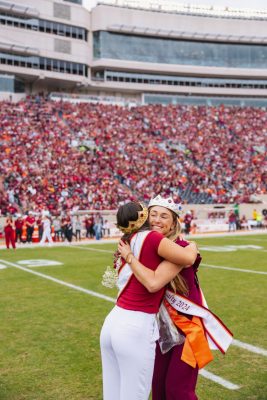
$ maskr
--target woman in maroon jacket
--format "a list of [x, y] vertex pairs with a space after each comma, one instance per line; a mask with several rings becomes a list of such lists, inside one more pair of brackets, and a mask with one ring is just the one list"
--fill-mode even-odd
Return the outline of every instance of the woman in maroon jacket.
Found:
[[13, 248], [14, 249], [16, 248], [15, 243], [15, 226], [12, 217], [10, 216], [11, 217], [7, 217], [4, 227], [5, 237], [6, 245], [7, 249], [9, 249], [10, 243], [10, 241]]

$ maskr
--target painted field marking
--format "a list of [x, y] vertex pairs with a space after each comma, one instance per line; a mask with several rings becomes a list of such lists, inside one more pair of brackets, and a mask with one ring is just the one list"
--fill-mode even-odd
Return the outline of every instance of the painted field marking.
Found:
[[231, 382], [224, 379], [219, 376], [212, 373], [204, 369], [201, 369], [199, 372], [200, 375], [222, 386], [230, 390], [237, 390], [241, 388], [240, 386], [236, 385]]
[[267, 350], [255, 346], [247, 343], [242, 342], [236, 339], [233, 339], [232, 344], [233, 345], [249, 351], [263, 356], [267, 356]]
[[45, 274], [43, 274], [34, 270], [29, 269], [14, 263], [9, 262], [4, 260], [0, 260], [0, 263], [4, 263], [11, 266], [24, 271], [40, 277], [54, 282], [70, 288], [78, 291], [83, 292], [92, 296], [100, 298], [114, 303], [116, 299], [110, 297], [78, 286], [60, 280]]
[[98, 249], [90, 247], [91, 248], [87, 247], [85, 247], [76, 245], [72, 247], [75, 248], [76, 248], [89, 251], [94, 251], [98, 252], [109, 253], [114, 254], [115, 251], [112, 250]]
[[53, 266], [59, 266], [63, 265], [63, 263], [56, 261], [52, 260], [36, 259], [31, 259], [29, 260], [21, 260], [17, 262], [20, 265], [28, 267], [36, 267]]
[[248, 244], [250, 245], [233, 245], [213, 246], [200, 244], [199, 247], [200, 250], [212, 252], [224, 252], [222, 253], [229, 252], [233, 252], [241, 250], [263, 250], [263, 248], [262, 246], [254, 245]]
[[218, 269], [229, 270], [237, 272], [250, 273], [256, 274], [267, 275], [267, 272], [263, 271], [256, 271], [248, 269], [235, 268], [231, 267], [222, 266], [212, 265], [204, 263], [201, 263], [201, 267], [202, 266], [210, 268]]

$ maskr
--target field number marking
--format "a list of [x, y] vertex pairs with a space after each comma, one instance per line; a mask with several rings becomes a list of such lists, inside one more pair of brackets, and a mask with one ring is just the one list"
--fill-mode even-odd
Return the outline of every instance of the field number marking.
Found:
[[29, 260], [23, 260], [16, 262], [20, 265], [24, 265], [28, 267], [37, 267], [50, 266], [54, 266], [63, 265], [63, 263], [56, 261], [52, 260], [38, 259], [33, 259]]

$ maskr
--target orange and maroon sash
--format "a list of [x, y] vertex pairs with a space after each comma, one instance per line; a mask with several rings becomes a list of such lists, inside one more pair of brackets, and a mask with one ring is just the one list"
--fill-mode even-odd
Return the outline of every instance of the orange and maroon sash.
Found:
[[[179, 329], [184, 333], [186, 337], [181, 359], [193, 367], [202, 368], [214, 359], [210, 349], [219, 349], [223, 354], [226, 352], [232, 341], [233, 335], [220, 319], [206, 307], [195, 303], [184, 296], [176, 294], [168, 289], [165, 295], [164, 304], [172, 320]], [[202, 292], [203, 303], [206, 305], [203, 293]], [[192, 319], [188, 318], [185, 314], [192, 316]]]

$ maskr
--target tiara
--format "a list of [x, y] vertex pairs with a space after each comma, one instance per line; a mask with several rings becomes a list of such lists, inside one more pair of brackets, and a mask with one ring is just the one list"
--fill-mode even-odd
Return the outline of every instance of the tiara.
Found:
[[182, 206], [183, 205], [174, 203], [173, 199], [171, 197], [167, 198], [163, 198], [161, 195], [157, 195], [155, 198], [151, 199], [148, 205], [148, 208], [155, 206], [161, 206], [170, 210], [177, 214], [179, 217], [179, 215], [182, 211]]
[[128, 227], [124, 227], [117, 225], [118, 229], [119, 229], [125, 234], [129, 234], [134, 232], [141, 228], [142, 226], [146, 221], [148, 217], [148, 208], [141, 203], [139, 203], [142, 208], [142, 210], [140, 211], [138, 211], [138, 219], [135, 221], [129, 221], [128, 223]]

